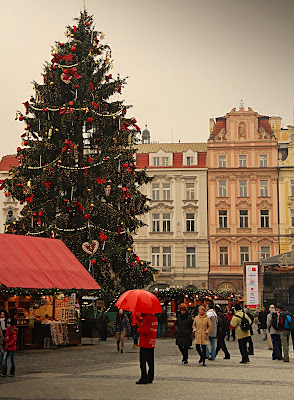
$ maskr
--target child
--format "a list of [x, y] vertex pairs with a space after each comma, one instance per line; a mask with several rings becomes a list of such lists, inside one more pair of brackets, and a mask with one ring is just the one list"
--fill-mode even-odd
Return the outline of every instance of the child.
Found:
[[16, 350], [17, 336], [18, 330], [15, 326], [15, 321], [11, 319], [10, 318], [7, 322], [7, 326], [5, 340], [5, 344], [3, 360], [2, 367], [3, 365], [3, 370], [1, 376], [7, 376], [7, 361], [10, 354], [11, 366], [9, 377], [10, 375], [11, 377], [15, 375], [15, 369], [14, 354]]

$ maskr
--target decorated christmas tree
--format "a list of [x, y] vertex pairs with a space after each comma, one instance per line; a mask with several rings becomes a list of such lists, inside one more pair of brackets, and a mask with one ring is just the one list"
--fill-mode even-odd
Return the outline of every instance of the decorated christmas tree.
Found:
[[132, 235], [142, 224], [140, 216], [148, 211], [146, 197], [139, 190], [141, 185], [149, 181], [145, 171], [137, 171], [134, 157], [140, 129], [135, 118], [127, 116], [129, 108], [119, 97], [126, 81], [118, 76], [114, 78], [112, 74], [111, 48], [104, 42], [104, 34], [94, 29], [93, 17], [84, 10], [73, 26], [67, 26], [66, 42], [56, 42], [52, 52], [52, 60], [45, 65], [42, 84], [34, 82], [34, 95], [24, 103], [25, 111], [17, 113], [17, 118], [25, 123], [25, 130], [22, 136], [22, 146], [17, 149], [21, 165], [10, 170], [10, 178], [4, 182], [5, 195], [18, 199], [23, 206], [20, 218], [7, 227], [8, 233], [57, 238], [61, 239], [111, 296], [124, 290], [145, 286], [152, 281], [154, 272], [147, 262], [141, 260], [132, 250]]

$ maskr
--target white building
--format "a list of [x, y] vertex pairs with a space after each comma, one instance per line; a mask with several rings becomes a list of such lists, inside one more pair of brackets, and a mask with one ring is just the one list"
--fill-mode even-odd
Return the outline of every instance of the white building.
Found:
[[137, 234], [134, 238], [134, 250], [143, 259], [151, 261], [151, 265], [159, 271], [155, 286], [159, 288], [163, 285], [187, 287], [192, 286], [199, 288], [208, 288], [209, 257], [207, 223], [207, 184], [206, 143], [174, 143], [138, 144], [137, 161], [137, 169], [146, 168], [148, 175], [154, 177], [151, 183], [141, 188], [150, 200], [150, 211], [141, 220], [148, 225], [139, 229]]

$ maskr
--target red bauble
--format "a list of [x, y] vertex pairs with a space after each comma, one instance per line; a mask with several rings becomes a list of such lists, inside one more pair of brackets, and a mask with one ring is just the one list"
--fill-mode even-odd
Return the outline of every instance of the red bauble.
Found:
[[77, 85], [76, 83], [75, 88], [78, 89], [79, 87], [78, 83]]
[[19, 147], [17, 147], [17, 151], [18, 153], [21, 152], [22, 149]]
[[89, 157], [88, 160], [89, 163], [92, 163], [93, 162], [93, 158], [91, 157]]
[[27, 146], [28, 145], [28, 141], [24, 141], [24, 145]]
[[69, 103], [69, 106], [73, 106], [74, 102], [73, 104], [73, 101], [69, 101], [68, 105]]
[[64, 47], [64, 43], [60, 43], [61, 48], [63, 45]]
[[68, 200], [69, 199], [64, 199], [65, 204]]
[[86, 22], [86, 26], [89, 26], [91, 24], [88, 22]]
[[17, 186], [20, 187], [22, 186], [21, 183], [18, 183]]
[[44, 112], [47, 112], [49, 110], [46, 108], [44, 108]]
[[105, 258], [102, 258], [102, 261], [105, 261]]
[[29, 123], [26, 127], [26, 129], [29, 129], [31, 127]]
[[87, 120], [90, 124], [91, 123], [93, 122], [93, 118], [92, 117], [88, 117]]
[[123, 166], [123, 168], [127, 168], [128, 166], [128, 164], [124, 163]]
[[20, 122], [21, 121], [25, 118], [21, 115], [19, 117]]
[[52, 69], [55, 70], [57, 69], [57, 66], [53, 65]]
[[87, 221], [90, 217], [90, 215], [89, 214], [85, 214], [84, 216]]
[[91, 259], [91, 264], [93, 265], [97, 265], [95, 264], [97, 263], [95, 259], [93, 259], [92, 261]]
[[20, 204], [23, 204], [23, 200], [20, 200]]
[[71, 52], [76, 52], [77, 48], [76, 46], [73, 46], [71, 50], [73, 51]]
[[65, 113], [65, 114], [69, 114], [69, 113], [68, 109]]
[[5, 195], [5, 197], [8, 197], [9, 196], [9, 192], [6, 192]]
[[37, 213], [33, 213], [33, 216], [36, 217], [37, 215]]
[[144, 268], [144, 272], [148, 271], [147, 270], [147, 268]]
[[73, 236], [68, 236], [68, 239], [71, 239], [72, 237]]

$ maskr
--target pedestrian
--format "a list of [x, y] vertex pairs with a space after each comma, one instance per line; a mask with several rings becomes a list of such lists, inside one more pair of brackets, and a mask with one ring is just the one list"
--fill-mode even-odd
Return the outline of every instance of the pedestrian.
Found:
[[186, 304], [182, 303], [179, 309], [180, 313], [177, 318], [175, 325], [176, 329], [176, 343], [183, 356], [182, 361], [184, 364], [188, 364], [188, 350], [190, 346], [193, 320], [192, 319], [188, 312], [188, 308]]
[[[117, 344], [117, 351], [119, 351], [123, 354], [124, 345], [125, 335], [130, 333], [130, 327], [129, 320], [127, 316], [122, 309], [119, 309], [114, 319], [114, 322], [113, 329], [116, 336]], [[121, 345], [121, 350], [120, 348]]]
[[280, 331], [279, 331], [277, 323], [278, 319], [277, 312], [275, 311], [275, 307], [274, 305], [270, 305], [269, 309], [269, 313], [267, 316], [267, 327], [270, 334], [271, 339], [273, 347], [272, 358], [274, 360], [281, 360], [282, 358], [282, 351], [281, 342]]
[[[165, 307], [162, 307], [163, 312], [155, 314], [157, 318], [158, 322], [158, 327], [157, 338], [160, 338], [161, 335], [163, 339], [164, 337], [165, 339], [165, 329], [167, 318], [167, 312]], [[164, 305], [162, 304], [161, 304], [162, 306]]]
[[[156, 316], [152, 314], [143, 314], [143, 319], [140, 325], [137, 330], [139, 334], [140, 360], [141, 377], [135, 384], [152, 384], [154, 377], [154, 351], [156, 344], [157, 331], [158, 327], [158, 322]], [[148, 366], [148, 373], [147, 370], [147, 364]]]
[[256, 309], [255, 313], [254, 314], [254, 322], [257, 326], [257, 333], [260, 334], [261, 334], [260, 330], [261, 328], [261, 324], [259, 318], [259, 314], [261, 310], [260, 309]]
[[222, 349], [225, 355], [224, 359], [230, 359], [230, 354], [226, 346], [225, 339], [225, 337], [229, 328], [229, 323], [224, 314], [222, 311], [221, 307], [218, 305], [216, 305], [215, 308], [217, 316], [217, 338], [216, 357], [221, 348]]
[[139, 334], [138, 334], [137, 330], [139, 326], [142, 321], [142, 318], [141, 313], [137, 312], [132, 312], [131, 315], [131, 327], [133, 335], [133, 348], [139, 348], [138, 343]]
[[201, 305], [198, 308], [198, 315], [195, 317], [193, 325], [193, 333], [195, 333], [195, 339], [196, 349], [200, 357], [199, 364], [206, 366], [205, 362], [206, 356], [206, 349], [209, 342], [209, 334], [212, 329], [211, 319], [207, 316], [206, 312], [205, 307]]
[[7, 362], [10, 355], [10, 358], [11, 366], [9, 376], [12, 377], [15, 375], [15, 364], [14, 357], [16, 349], [17, 337], [18, 329], [15, 325], [15, 320], [11, 319], [8, 319], [5, 339], [5, 343], [4, 354], [2, 363], [3, 369], [2, 371], [1, 376], [6, 377], [7, 375]]
[[267, 340], [267, 336], [266, 332], [267, 328], [267, 314], [264, 306], [262, 306], [260, 311], [258, 317], [260, 323], [259, 328], [259, 330], [262, 330], [263, 334], [263, 340]]
[[102, 341], [106, 341], [107, 340], [108, 328], [109, 318], [106, 311], [106, 307], [103, 307], [101, 311], [101, 315], [99, 319], [101, 325], [100, 328], [100, 338]]
[[231, 321], [231, 325], [236, 328], [236, 331], [235, 331], [238, 342], [240, 352], [242, 359], [240, 363], [245, 364], [250, 362], [248, 355], [247, 347], [248, 339], [250, 336], [250, 329], [246, 330], [242, 330], [241, 328], [241, 324], [242, 318], [246, 318], [248, 320], [250, 327], [252, 323], [252, 322], [246, 313], [242, 311], [241, 305], [238, 302], [235, 306], [236, 313], [235, 314]]
[[206, 351], [206, 357], [211, 361], [215, 361], [216, 354], [216, 350], [217, 330], [217, 315], [215, 311], [214, 312], [214, 307], [213, 303], [209, 303], [207, 306], [207, 316], [211, 319], [212, 329], [209, 334], [209, 342], [211, 348], [209, 352], [209, 346], [207, 346]]
[[234, 315], [234, 310], [231, 308], [230, 308], [226, 315], [226, 319], [228, 320], [229, 324], [229, 328], [227, 332], [227, 341], [231, 340], [230, 339], [230, 334], [232, 337], [233, 341], [235, 341], [235, 328], [232, 327], [230, 323]]
[[[2, 363], [4, 354], [5, 340], [6, 331], [7, 323], [8, 318], [9, 320], [9, 315], [6, 310], [1, 310], [0, 313], [0, 330], [2, 334], [3, 338], [3, 340], [0, 347], [0, 366], [2, 369]], [[1, 370], [0, 372], [2, 372]]]
[[247, 315], [250, 319], [251, 321], [250, 332], [250, 336], [248, 338], [248, 355], [254, 355], [254, 347], [252, 338], [253, 334], [253, 323], [254, 317], [251, 313], [249, 308], [245, 308], [245, 311]]
[[[287, 309], [285, 308], [280, 304], [277, 305], [278, 323], [278, 328], [280, 331], [281, 344], [282, 348], [283, 356], [283, 361], [285, 362], [289, 362], [289, 339], [291, 331], [291, 330], [287, 325], [286, 321], [287, 319], [287, 315], [292, 321], [291, 315]], [[293, 328], [293, 321], [292, 323], [292, 330]]]

